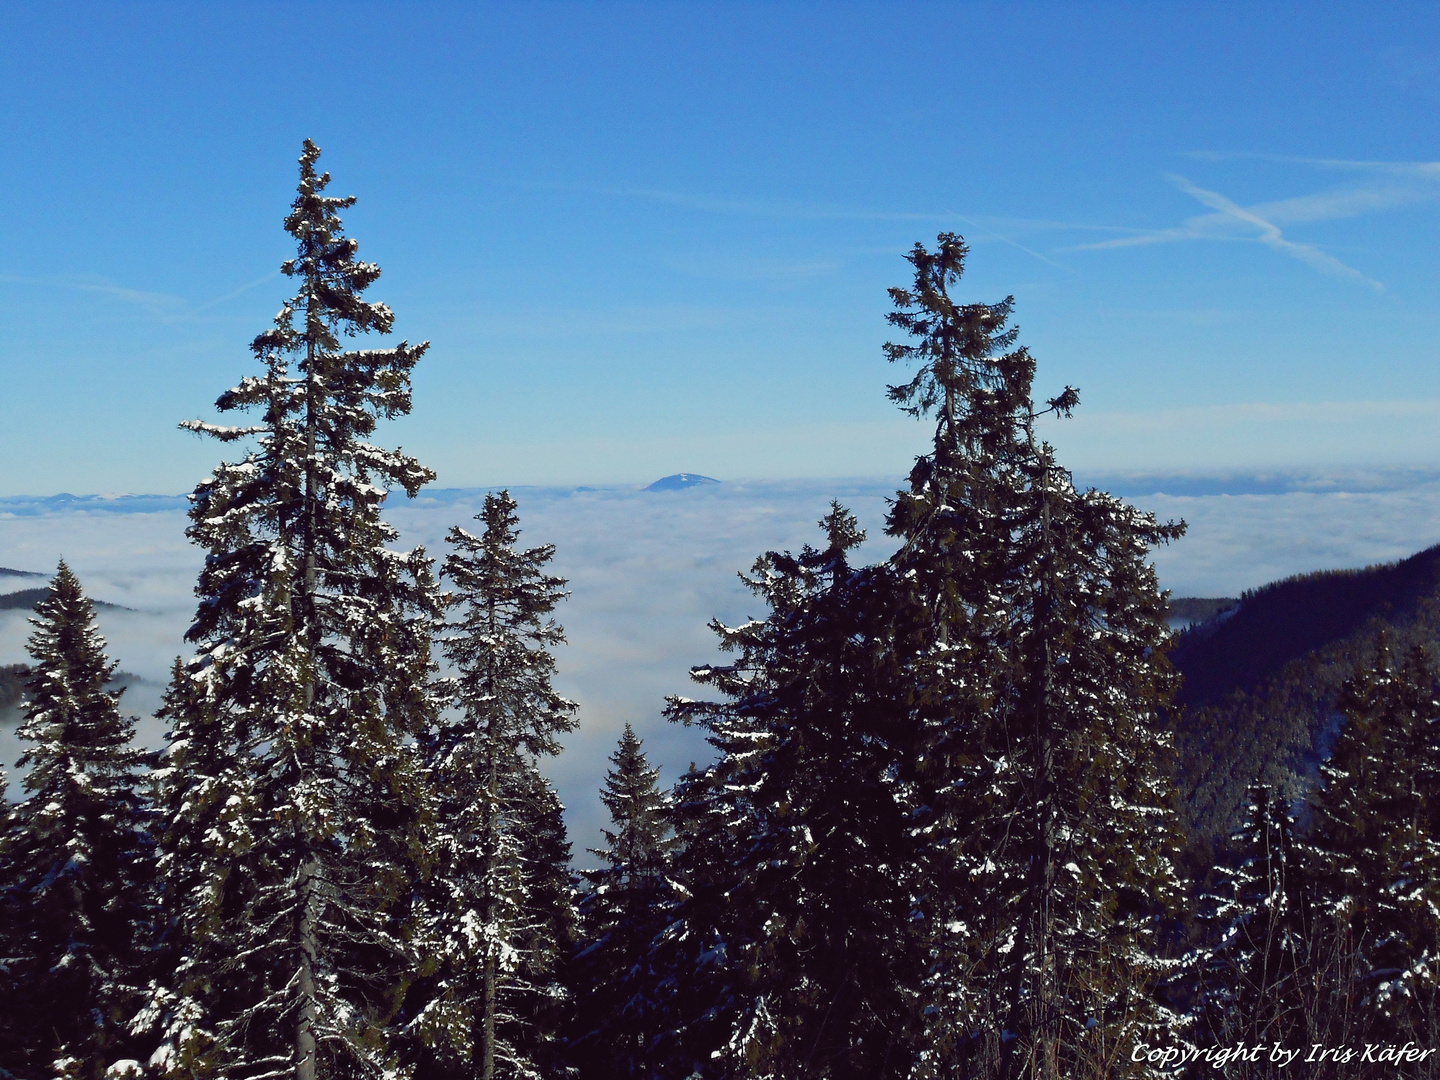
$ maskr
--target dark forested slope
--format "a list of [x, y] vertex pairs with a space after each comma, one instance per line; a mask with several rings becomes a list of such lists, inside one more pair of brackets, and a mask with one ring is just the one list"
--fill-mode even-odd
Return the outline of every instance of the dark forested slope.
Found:
[[1327, 757], [1339, 724], [1336, 701], [1345, 678], [1372, 656], [1377, 633], [1385, 629], [1397, 647], [1440, 642], [1440, 546], [1396, 562], [1357, 570], [1319, 572], [1282, 580], [1245, 594], [1235, 606], [1182, 632], [1170, 658], [1185, 678], [1176, 707], [1179, 785], [1189, 826], [1199, 839], [1213, 841], [1237, 826], [1247, 786], [1258, 778], [1297, 795], [1313, 782], [1319, 762]]

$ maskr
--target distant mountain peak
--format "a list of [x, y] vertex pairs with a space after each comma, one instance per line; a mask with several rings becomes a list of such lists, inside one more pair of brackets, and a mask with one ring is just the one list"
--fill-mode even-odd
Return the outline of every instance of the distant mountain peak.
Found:
[[686, 489], [697, 486], [719, 484], [718, 480], [697, 474], [689, 473], [677, 473], [660, 479], [645, 488], [646, 491], [673, 491]]

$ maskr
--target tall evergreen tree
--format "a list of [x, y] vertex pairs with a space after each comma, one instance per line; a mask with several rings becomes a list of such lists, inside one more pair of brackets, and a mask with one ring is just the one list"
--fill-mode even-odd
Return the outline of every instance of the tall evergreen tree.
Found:
[[1174, 827], [1168, 801], [1168, 739], [1157, 714], [1173, 683], [1162, 652], [1169, 633], [1148, 549], [1181, 533], [1100, 492], [1077, 490], [1033, 425], [1046, 411], [1067, 415], [1079, 399], [1070, 387], [1038, 411], [1031, 398], [1035, 363], [1009, 323], [1013, 302], [958, 304], [949, 293], [963, 272], [967, 248], [958, 236], [943, 233], [934, 252], [915, 245], [913, 286], [892, 291], [891, 322], [912, 340], [886, 346], [890, 360], [919, 364], [910, 382], [891, 388], [891, 397], [914, 415], [936, 414], [934, 447], [918, 460], [891, 513], [887, 530], [902, 542], [889, 567], [897, 586], [896, 653], [919, 741], [902, 779], [924, 850], [913, 885], [918, 911], [928, 931], [932, 959], [928, 987], [930, 1043], [918, 1062], [921, 1074], [1049, 1077], [1127, 1074], [1129, 1046], [1165, 1019], [1147, 991], [1160, 971], [1157, 913], [1178, 897], [1170, 859]]
[[151, 781], [156, 794], [157, 879], [162, 883], [158, 897], [157, 978], [151, 981], [147, 1003], [133, 1023], [137, 1031], [148, 1034], [157, 1049], [150, 1062], [161, 1076], [196, 1077], [213, 1075], [219, 1066], [219, 1045], [213, 1024], [224, 1019], [225, 1003], [216, 992], [225, 981], [211, 978], [225, 969], [231, 945], [222, 931], [224, 917], [231, 916], [244, 887], [230, 878], [237, 868], [231, 856], [248, 850], [250, 838], [248, 762], [236, 756], [226, 739], [220, 711], [210, 707], [203, 688], [180, 657], [176, 657], [158, 718], [173, 726]]
[[1331, 758], [1322, 768], [1322, 787], [1315, 797], [1310, 856], [1318, 895], [1314, 951], [1317, 983], [1329, 991], [1316, 1010], [1326, 1022], [1325, 1036], [1353, 1042], [1427, 1042], [1440, 1034], [1440, 851], [1433, 820], [1440, 815], [1440, 789], [1434, 785], [1440, 758], [1440, 701], [1436, 697], [1437, 669], [1419, 646], [1398, 662], [1382, 637], [1374, 664], [1347, 682], [1340, 703], [1346, 719]]
[[824, 548], [763, 555], [746, 581], [770, 608], [769, 617], [734, 627], [712, 624], [736, 662], [694, 669], [693, 678], [723, 693], [722, 702], [672, 701], [671, 717], [703, 726], [721, 756], [715, 765], [685, 785], [687, 896], [668, 944], [689, 943], [681, 961], [695, 970], [675, 973], [679, 1076], [699, 1062], [706, 1075], [770, 1077], [877, 1077], [901, 1075], [908, 1067], [916, 1030], [905, 867], [912, 851], [905, 808], [896, 800], [896, 712], [887, 694], [884, 628], [876, 625], [876, 574], [851, 568], [847, 553], [865, 539], [852, 514], [836, 503], [822, 521]]
[[680, 896], [670, 859], [678, 842], [673, 830], [670, 797], [658, 787], [659, 770], [651, 767], [632, 726], [626, 723], [599, 797], [611, 816], [612, 828], [603, 832], [605, 847], [590, 850], [602, 865], [583, 874], [590, 887], [581, 904], [583, 935], [574, 978], [585, 991], [576, 1022], [576, 1056], [585, 1077], [603, 1080], [649, 1076], [653, 1044], [660, 1033], [660, 1011], [654, 996], [656, 973], [650, 964], [655, 940]]
[[537, 1075], [542, 1035], [532, 1025], [555, 991], [553, 967], [564, 945], [554, 940], [567, 916], [556, 911], [573, 903], [556, 877], [567, 856], [557, 802], [536, 769], [536, 759], [559, 753], [558, 735], [575, 727], [574, 706], [552, 688], [555, 661], [549, 649], [564, 641], [562, 629], [549, 615], [564, 596], [564, 580], [544, 572], [555, 552], [552, 544], [520, 551], [515, 500], [503, 492], [487, 496], [480, 516], [485, 531], [478, 537], [457, 526], [446, 537], [455, 550], [445, 559], [444, 574], [454, 585], [449, 602], [459, 615], [442, 631], [442, 649], [457, 671], [448, 691], [454, 710], [444, 715], [427, 740], [428, 769], [438, 790], [434, 919], [430, 929], [439, 957], [412, 1025], [430, 1050], [427, 1066], [440, 1075], [528, 1077]]
[[528, 1000], [517, 1002], [517, 1049], [535, 1064], [542, 1077], [564, 1073], [564, 1034], [572, 1029], [576, 992], [586, 993], [586, 988], [575, 983], [571, 962], [578, 939], [578, 883], [571, 866], [571, 847], [563, 819], [564, 808], [555, 789], [532, 761], [522, 759], [507, 786], [512, 795], [518, 832], [522, 837], [521, 855], [526, 893], [517, 946], [519, 982], [529, 988]]
[[387, 1075], [395, 1063], [386, 1032], [416, 961], [407, 944], [424, 853], [421, 838], [427, 796], [411, 743], [431, 725], [429, 632], [439, 604], [424, 550], [392, 551], [398, 533], [381, 518], [381, 505], [393, 486], [412, 496], [434, 475], [410, 457], [369, 443], [378, 421], [410, 411], [410, 372], [427, 347], [344, 349], [344, 338], [392, 331], [390, 308], [361, 298], [381, 271], [356, 259], [357, 242], [345, 236], [338, 213], [355, 200], [325, 195], [330, 175], [316, 173], [320, 149], [305, 141], [298, 191], [285, 225], [298, 250], [281, 268], [298, 290], [251, 347], [262, 370], [219, 397], [218, 410], [258, 412], [256, 424], [237, 427], [191, 421], [182, 426], [225, 442], [254, 440], [239, 461], [222, 463], [193, 493], [188, 535], [208, 553], [197, 587], [200, 605], [187, 637], [198, 649], [170, 694], [172, 750], [162, 780], [165, 886], [175, 907], [197, 898], [196, 918], [181, 919], [180, 993], [156, 1003], [167, 1035], [156, 1062], [181, 1073], [208, 1066], [230, 1080], [293, 1074], [296, 1080]]
[[30, 768], [23, 782], [26, 798], [14, 809], [4, 851], [7, 992], [4, 1006], [12, 1036], [0, 1050], [0, 1066], [21, 1077], [100, 1078], [112, 1062], [134, 1055], [128, 1022], [140, 1004], [150, 932], [149, 883], [150, 848], [138, 786], [145, 755], [133, 745], [134, 720], [119, 712], [120, 692], [105, 689], [117, 665], [107, 657], [89, 599], [63, 560], [45, 598], [37, 605], [28, 650], [33, 660], [19, 735], [26, 748], [19, 764]]
[[[1249, 789], [1245, 822], [1231, 839], [1232, 866], [1220, 867], [1220, 882], [1213, 896], [1207, 897], [1201, 923], [1216, 941], [1192, 960], [1198, 970], [1198, 1010], [1201, 1020], [1195, 1042], [1224, 1046], [1279, 1043], [1290, 1048], [1331, 1045], [1322, 1025], [1320, 992], [1311, 955], [1315, 934], [1312, 874], [1286, 794], [1258, 782]], [[1256, 1076], [1282, 1076], [1284, 1065], [1260, 1061], [1250, 1071]]]

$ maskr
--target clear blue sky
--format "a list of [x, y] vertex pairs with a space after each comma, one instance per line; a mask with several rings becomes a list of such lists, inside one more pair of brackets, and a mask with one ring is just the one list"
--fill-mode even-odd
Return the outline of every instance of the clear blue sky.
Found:
[[1056, 439], [1074, 465], [1098, 471], [1440, 463], [1440, 145], [1440, 18], [1434, 5], [911, 5], [325, 4], [5, 6], [0, 40], [0, 494], [188, 490], [214, 463], [217, 449], [175, 429], [252, 368], [247, 346], [287, 294], [275, 268], [290, 252], [282, 229], [303, 137], [317, 140], [338, 192], [360, 196], [345, 223], [385, 274], [370, 294], [396, 309], [400, 335], [434, 343], [416, 378], [415, 414], [382, 434], [439, 470], [441, 485], [631, 483], [686, 469], [726, 478], [902, 474], [925, 435], [884, 401], [885, 287], [905, 282], [904, 250], [951, 228], [973, 243], [967, 297], [1016, 296], [1023, 337], [1040, 359], [1041, 392], [1079, 384], [1084, 410]]

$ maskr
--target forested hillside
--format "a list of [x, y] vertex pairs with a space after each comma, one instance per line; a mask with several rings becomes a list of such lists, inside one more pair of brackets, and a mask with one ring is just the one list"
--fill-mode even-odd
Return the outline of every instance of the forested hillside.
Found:
[[1240, 824], [1247, 787], [1258, 780], [1297, 798], [1317, 783], [1319, 765], [1331, 753], [1341, 719], [1337, 704], [1345, 680], [1373, 659], [1377, 634], [1385, 629], [1395, 650], [1440, 643], [1440, 550], [1437, 546], [1395, 563], [1358, 570], [1317, 572], [1279, 581], [1246, 593], [1235, 606], [1183, 632], [1170, 658], [1183, 678], [1176, 700], [1180, 790], [1189, 828], [1206, 846], [1222, 839]]

